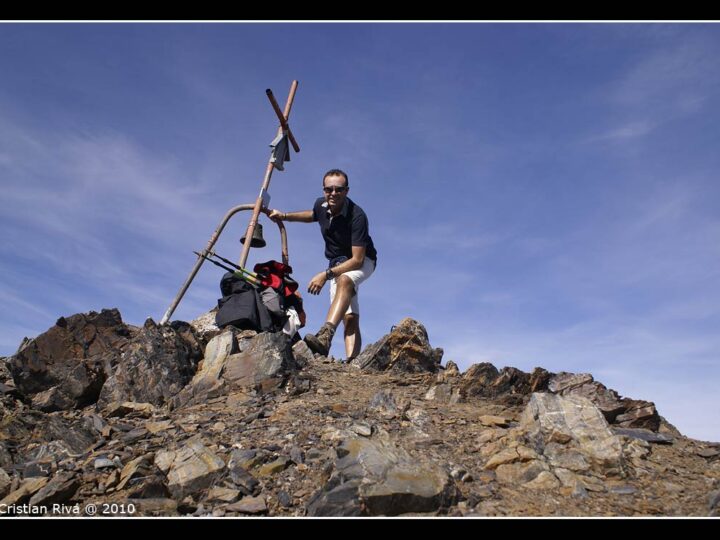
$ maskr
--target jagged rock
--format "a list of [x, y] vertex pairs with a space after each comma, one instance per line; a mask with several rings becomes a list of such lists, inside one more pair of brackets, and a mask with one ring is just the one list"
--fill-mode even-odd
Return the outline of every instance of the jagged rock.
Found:
[[265, 499], [263, 496], [253, 497], [247, 496], [239, 501], [226, 507], [226, 511], [231, 512], [238, 512], [238, 513], [254, 515], [263, 514], [267, 513], [267, 507]]
[[491, 363], [482, 363], [471, 366], [463, 375], [460, 387], [460, 393], [464, 400], [469, 397], [500, 398], [510, 405], [522, 403], [524, 397], [532, 393], [545, 390], [552, 374], [541, 368], [537, 368], [530, 374], [511, 367], [506, 367], [499, 371]]
[[240, 498], [241, 494], [239, 490], [227, 488], [219, 487], [214, 487], [208, 491], [208, 494], [206, 500], [207, 502], [232, 503], [236, 501]]
[[660, 444], [672, 444], [674, 439], [673, 437], [645, 429], [637, 428], [623, 428], [612, 426], [611, 428], [613, 433], [653, 443]]
[[0, 356], [0, 394], [7, 395], [13, 392], [17, 392], [17, 388], [15, 388], [15, 382], [12, 377], [12, 373], [10, 373], [10, 359], [4, 356]]
[[617, 416], [613, 423], [623, 427], [629, 427], [644, 428], [657, 431], [660, 425], [660, 420], [656, 409], [654, 403], [638, 400], [631, 400], [626, 398], [626, 408], [624, 413]]
[[423, 409], [415, 408], [411, 408], [406, 411], [405, 416], [412, 424], [416, 432], [424, 437], [430, 436], [427, 432], [432, 425], [432, 421], [429, 415]]
[[132, 336], [133, 330], [123, 323], [118, 309], [103, 309], [101, 313], [91, 312], [58, 319], [55, 326], [39, 336], [23, 343], [16, 354], [10, 358], [10, 370], [18, 390], [22, 395], [32, 399], [38, 394], [42, 394], [33, 400], [35, 407], [47, 411], [63, 410], [95, 403], [106, 379], [118, 361], [123, 350]]
[[176, 499], [181, 499], [185, 496], [206, 488], [212, 485], [215, 480], [219, 477], [225, 468], [224, 461], [213, 453], [200, 440], [191, 440], [183, 448], [176, 452], [160, 451], [155, 458], [155, 465], [164, 472], [166, 471], [168, 482], [167, 486], [169, 490]]
[[391, 516], [414, 512], [432, 512], [443, 506], [452, 505], [457, 499], [457, 491], [447, 472], [436, 466], [413, 458], [400, 448], [390, 443], [350, 436], [344, 440], [338, 449], [338, 458], [335, 463], [335, 472], [324, 488], [313, 496], [308, 505], [308, 515], [317, 516], [386, 515]]
[[696, 454], [697, 455], [701, 457], [708, 458], [712, 458], [716, 457], [720, 455], [720, 449], [716, 448], [702, 448], [697, 451]]
[[405, 318], [388, 334], [375, 343], [368, 346], [351, 363], [362, 370], [388, 370], [404, 372], [437, 372], [440, 366], [443, 350], [439, 348], [431, 348], [429, 341], [427, 331], [421, 323], [410, 318]]
[[461, 376], [460, 371], [456, 363], [452, 361], [448, 361], [446, 364], [444, 373], [446, 377], [457, 377]]
[[55, 477], [30, 498], [29, 503], [32, 506], [50, 506], [54, 504], [61, 504], [71, 499], [79, 487], [80, 483], [75, 473], [64, 471], [56, 473]]
[[147, 498], [143, 499], [128, 499], [128, 504], [133, 504], [137, 511], [137, 516], [144, 516], [148, 517], [155, 516], [175, 516], [178, 512], [178, 502], [172, 499], [166, 498]]
[[34, 477], [22, 481], [19, 488], [13, 491], [0, 501], [0, 508], [3, 505], [11, 506], [16, 505], [20, 505], [28, 502], [31, 497], [42, 489], [49, 482], [49, 478], [43, 477]]
[[[122, 490], [134, 478], [139, 476], [148, 477], [152, 475], [152, 460], [155, 458], [153, 452], [145, 455], [140, 456], [126, 464], [122, 469], [120, 473], [119, 483], [117, 486], [117, 490]], [[132, 495], [136, 497], [139, 495]]]
[[549, 471], [542, 471], [532, 480], [524, 484], [524, 487], [536, 490], [549, 490], [559, 488], [560, 483], [557, 477]]
[[98, 407], [103, 408], [114, 402], [122, 402], [126, 401], [148, 403], [159, 406], [164, 404], [187, 384], [195, 372], [197, 364], [202, 355], [202, 350], [180, 334], [190, 327], [185, 323], [175, 322], [171, 325], [158, 326], [152, 319], [148, 319], [143, 327], [124, 349], [118, 365], [103, 386], [98, 401]]
[[58, 463], [69, 458], [76, 458], [86, 453], [96, 443], [96, 434], [88, 425], [89, 419], [86, 418], [69, 422], [58, 416], [35, 412], [23, 416], [22, 420], [31, 430], [24, 437], [32, 437], [34, 443], [26, 448], [17, 448], [15, 457], [16, 467], [23, 471], [24, 477], [49, 476]]
[[292, 352], [295, 360], [298, 366], [304, 367], [314, 360], [314, 355], [307, 345], [304, 340], [300, 340], [295, 343], [292, 347]]
[[509, 420], [503, 417], [490, 415], [483, 415], [478, 418], [479, 423], [485, 426], [492, 427], [496, 426], [501, 427], [507, 427], [509, 424]]
[[56, 386], [44, 391], [36, 394], [32, 396], [32, 406], [36, 409], [49, 412], [54, 411], [72, 409], [77, 402]]
[[289, 459], [282, 457], [275, 460], [260, 467], [256, 474], [260, 477], [272, 476], [282, 471], [288, 467], [292, 463]]
[[292, 353], [288, 336], [281, 332], [263, 332], [253, 337], [247, 347], [238, 354], [232, 354], [227, 357], [222, 377], [232, 387], [238, 388], [247, 387], [253, 387], [263, 391], [268, 391], [281, 386], [289, 374], [297, 368]]
[[0, 467], [0, 499], [4, 498], [9, 492], [11, 488], [11, 484], [12, 482], [10, 477], [4, 469]]
[[[562, 397], [554, 394], [534, 393], [521, 417], [521, 426], [531, 433], [530, 437], [544, 450], [555, 433], [560, 433], [566, 436], [570, 436], [580, 452], [589, 459], [590, 463], [606, 474], [620, 474], [622, 470], [622, 444], [619, 438], [611, 432], [606, 420], [598, 408], [587, 399], [579, 396]], [[558, 446], [551, 446], [555, 451], [556, 458], [560, 451]], [[573, 451], [572, 447], [564, 451]]]
[[290, 495], [290, 494], [285, 491], [280, 491], [278, 494], [278, 502], [282, 507], [286, 508], [290, 508], [292, 505], [292, 499]]
[[503, 484], [512, 485], [521, 485], [530, 482], [536, 478], [543, 472], [549, 470], [549, 466], [541, 460], [533, 460], [526, 462], [517, 462], [501, 464], [495, 470], [497, 481]]
[[136, 416], [147, 418], [151, 417], [157, 411], [156, 407], [149, 403], [127, 402], [114, 402], [110, 403], [105, 407], [104, 412], [105, 416], [109, 418], [116, 417], [123, 417], [131, 413], [132, 413]]
[[374, 395], [367, 408], [378, 412], [385, 417], [394, 417], [400, 414], [401, 411], [396, 402], [392, 393], [388, 391], [383, 390]]
[[229, 476], [234, 485], [245, 495], [257, 495], [261, 489], [259, 481], [255, 478], [245, 469], [234, 462], [231, 459], [228, 463]]
[[460, 390], [447, 383], [442, 383], [433, 386], [428, 390], [424, 396], [424, 400], [435, 401], [441, 403], [448, 403], [453, 404], [461, 402]]
[[237, 330], [233, 327], [228, 327], [212, 338], [205, 348], [203, 359], [198, 365], [198, 369], [190, 383], [176, 396], [171, 401], [174, 408], [221, 395], [225, 390], [225, 382], [222, 376], [228, 357], [239, 352], [237, 337]]
[[85, 417], [75, 420], [68, 420], [60, 416], [50, 415], [42, 415], [41, 420], [35, 427], [34, 436], [38, 440], [51, 442], [56, 441], [61, 441], [68, 447], [73, 454], [81, 454], [87, 452], [92, 445], [97, 441], [97, 434], [92, 428], [90, 419]]
[[548, 442], [543, 449], [543, 455], [554, 468], [561, 468], [575, 472], [582, 472], [590, 470], [590, 465], [584, 454], [579, 450], [572, 448], [568, 448], [565, 444], [561, 444], [556, 442]]
[[553, 376], [548, 385], [548, 389], [552, 392], [563, 396], [572, 395], [578, 395], [586, 398], [593, 402], [601, 411], [608, 422], [626, 427], [648, 428], [656, 432], [660, 424], [660, 419], [653, 404], [649, 402], [620, 397], [616, 391], [609, 389], [594, 379], [591, 374], [578, 374], [563, 372]]
[[351, 425], [349, 429], [353, 432], [361, 436], [366, 437], [370, 437], [372, 434], [372, 426], [366, 423], [362, 422], [358, 422]]
[[623, 454], [628, 461], [638, 468], [643, 466], [642, 460], [646, 459], [651, 454], [650, 443], [644, 440], [625, 437], [621, 436], [623, 440]]
[[713, 492], [708, 496], [708, 508], [712, 517], [717, 517], [720, 512], [718, 512], [720, 509], [720, 490]]
[[209, 311], [198, 317], [189, 323], [197, 336], [206, 343], [213, 339], [217, 335], [223, 331], [215, 324], [216, 315], [218, 310], [217, 306]]
[[507, 448], [493, 455], [485, 465], [486, 469], [491, 470], [503, 465], [511, 463], [533, 461], [539, 459], [540, 456], [532, 449], [522, 446], [515, 446], [517, 447]]

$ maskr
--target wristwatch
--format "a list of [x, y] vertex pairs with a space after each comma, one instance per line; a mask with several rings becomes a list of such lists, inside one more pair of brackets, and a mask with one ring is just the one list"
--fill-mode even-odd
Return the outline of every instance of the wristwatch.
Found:
[[330, 280], [335, 278], [335, 276], [332, 270], [333, 269], [328, 268], [325, 273], [326, 277], [326, 279]]

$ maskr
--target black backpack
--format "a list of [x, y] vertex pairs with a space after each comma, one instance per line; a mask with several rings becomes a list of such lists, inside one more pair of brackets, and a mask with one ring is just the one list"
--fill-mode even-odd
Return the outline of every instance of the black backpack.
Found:
[[220, 328], [231, 325], [241, 329], [248, 329], [260, 332], [269, 331], [273, 332], [278, 330], [277, 325], [261, 298], [260, 293], [256, 287], [228, 272], [223, 277], [220, 284], [221, 292], [224, 296], [217, 301], [219, 309], [216, 315], [216, 325]]

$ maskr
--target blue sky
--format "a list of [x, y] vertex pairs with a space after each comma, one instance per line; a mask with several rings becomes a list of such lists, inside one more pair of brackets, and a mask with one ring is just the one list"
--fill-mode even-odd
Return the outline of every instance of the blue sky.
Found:
[[[425, 324], [432, 344], [464, 370], [474, 363], [588, 373], [623, 396], [654, 401], [661, 414], [688, 436], [720, 442], [720, 185], [720, 26], [713, 24], [99, 24], [0, 24], [0, 192], [2, 240], [0, 247], [0, 354], [12, 355], [24, 336], [35, 336], [51, 327], [59, 316], [116, 306], [130, 324], [161, 318], [220, 219], [231, 206], [256, 201], [277, 123], [263, 90], [271, 87], [282, 106], [293, 78], [300, 82], [290, 122], [301, 148], [283, 172], [274, 172], [270, 186], [271, 206], [286, 211], [309, 209], [320, 192], [322, 172], [336, 166], [350, 173], [350, 197], [365, 209], [379, 254], [378, 272], [361, 288], [363, 343], [373, 343], [407, 315]], [[316, 224], [288, 224], [290, 260], [302, 288], [324, 265], [323, 244]], [[173, 318], [191, 320], [216, 304], [222, 270], [204, 266]], [[232, 219], [217, 246], [218, 253], [237, 260], [249, 212]], [[250, 264], [280, 257], [279, 237], [272, 223], [264, 220], [268, 248], [250, 251]], [[318, 298], [305, 294], [309, 332], [322, 324], [328, 303], [326, 290]], [[338, 338], [332, 353], [344, 354]]]

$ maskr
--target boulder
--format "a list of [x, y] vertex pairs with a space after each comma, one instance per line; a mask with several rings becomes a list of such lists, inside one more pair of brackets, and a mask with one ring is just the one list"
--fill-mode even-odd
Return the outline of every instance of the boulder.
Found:
[[122, 353], [132, 337], [134, 330], [122, 322], [118, 309], [103, 309], [100, 313], [92, 312], [60, 318], [53, 327], [36, 338], [24, 341], [15, 355], [10, 358], [9, 367], [18, 391], [24, 396], [31, 399], [35, 407], [46, 412], [69, 409], [95, 403], [107, 378], [119, 360]]
[[422, 324], [412, 318], [405, 318], [386, 335], [375, 343], [368, 346], [352, 361], [352, 365], [363, 370], [386, 370], [404, 372], [437, 372], [440, 368], [443, 353], [443, 349], [431, 347], [426, 329]]
[[114, 402], [128, 402], [149, 403], [160, 407], [181, 390], [190, 381], [196, 370], [197, 364], [202, 356], [202, 351], [197, 342], [188, 339], [189, 324], [178, 322], [168, 325], [158, 326], [152, 319], [148, 319], [143, 327], [124, 348], [116, 368], [104, 384], [98, 400], [98, 408], [105, 408]]
[[335, 471], [325, 486], [312, 497], [307, 506], [309, 516], [394, 516], [409, 513], [427, 513], [452, 505], [457, 501], [458, 493], [454, 483], [447, 471], [431, 463], [411, 457], [402, 449], [387, 440], [375, 440], [349, 435], [337, 449], [338, 457], [335, 463]]

